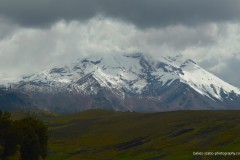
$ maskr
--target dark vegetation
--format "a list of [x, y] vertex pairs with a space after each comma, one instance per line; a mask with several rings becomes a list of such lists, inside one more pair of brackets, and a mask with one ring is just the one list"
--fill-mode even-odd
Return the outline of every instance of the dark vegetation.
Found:
[[61, 115], [53, 117], [49, 124], [50, 135], [49, 144], [49, 153], [47, 159], [52, 160], [160, 160], [206, 160], [210, 159], [217, 160], [233, 159], [235, 160], [240, 159], [240, 156], [193, 156], [193, 152], [239, 152], [240, 146], [240, 111], [183, 111], [155, 113], [142, 113], [120, 112], [97, 110], [91, 110], [83, 112], [69, 115]]
[[[1, 157], [4, 153], [9, 155], [13, 155], [10, 160], [15, 160], [20, 156], [24, 156], [24, 153], [29, 153], [21, 160], [36, 159], [40, 157], [44, 159], [47, 150], [47, 160], [160, 160], [209, 160], [207, 159], [220, 160], [230, 159], [239, 160], [240, 156], [194, 156], [192, 152], [239, 152], [240, 144], [240, 111], [182, 111], [172, 112], [150, 113], [119, 112], [102, 110], [91, 110], [78, 113], [65, 115], [58, 115], [42, 111], [37, 111], [34, 116], [41, 120], [25, 118], [26, 112], [12, 112], [12, 120], [10, 120], [10, 125], [5, 125], [0, 131], [6, 133], [7, 128], [12, 128], [7, 126], [19, 126], [13, 127], [13, 131], [9, 129], [8, 135], [15, 134], [17, 129], [18, 134], [17, 143], [16, 148], [12, 148], [5, 152], [3, 148], [9, 148], [3, 144], [15, 144], [16, 142], [0, 136], [1, 142]], [[46, 130], [39, 131], [37, 128], [46, 128], [44, 127], [35, 127], [35, 132], [31, 132], [27, 124], [34, 126], [40, 126], [45, 125], [40, 121], [47, 122], [49, 133], [48, 151], [46, 148], [46, 141], [47, 137]], [[46, 139], [42, 139], [35, 133], [44, 133]], [[10, 118], [3, 118], [10, 115], [2, 113], [1, 120]], [[25, 145], [29, 147], [20, 149]], [[31, 148], [33, 150], [25, 152]]]
[[32, 116], [28, 116], [20, 120], [17, 120], [13, 121], [9, 112], [4, 112], [0, 111], [0, 160], [34, 160], [45, 159], [47, 154], [48, 129], [47, 127], [43, 122]]

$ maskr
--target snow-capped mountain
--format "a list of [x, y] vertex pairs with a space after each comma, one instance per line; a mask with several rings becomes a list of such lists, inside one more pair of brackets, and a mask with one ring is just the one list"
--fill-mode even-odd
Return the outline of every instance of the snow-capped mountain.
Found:
[[[71, 64], [42, 71], [38, 73], [24, 78], [19, 82], [12, 85], [12, 90], [23, 93], [29, 94], [31, 98], [35, 100], [34, 105], [40, 106], [51, 106], [56, 110], [59, 108], [66, 110], [82, 110], [90, 108], [109, 108], [117, 110], [144, 111], [150, 112], [155, 111], [187, 109], [236, 109], [240, 101], [240, 90], [237, 88], [227, 83], [200, 67], [193, 61], [180, 56], [172, 57], [159, 57], [157, 60], [143, 54], [138, 53], [126, 55], [107, 55], [96, 57], [91, 57], [77, 60]], [[66, 102], [64, 103], [58, 103], [59, 100]], [[61, 104], [68, 104], [66, 107]]]

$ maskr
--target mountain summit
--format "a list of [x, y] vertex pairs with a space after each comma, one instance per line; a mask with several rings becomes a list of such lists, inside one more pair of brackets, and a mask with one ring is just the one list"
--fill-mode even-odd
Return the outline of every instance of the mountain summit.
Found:
[[117, 55], [107, 55], [95, 57], [91, 57], [77, 60], [71, 64], [50, 69], [40, 72], [31, 76], [25, 77], [20, 81], [12, 85], [12, 91], [27, 94], [32, 107], [42, 108], [62, 112], [70, 112], [94, 108], [101, 108], [125, 111], [133, 111], [148, 112], [191, 109], [237, 109], [240, 102], [240, 90], [237, 88], [225, 82], [202, 68], [193, 61], [180, 56], [172, 57], [161, 57], [156, 60], [151, 57], [140, 53], [135, 54]]

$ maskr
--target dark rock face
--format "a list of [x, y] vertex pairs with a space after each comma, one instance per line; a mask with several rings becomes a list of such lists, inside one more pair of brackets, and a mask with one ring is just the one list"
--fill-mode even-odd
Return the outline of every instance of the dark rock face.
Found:
[[15, 92], [8, 91], [4, 90], [0, 90], [0, 109], [6, 111], [10, 111], [18, 109], [22, 109], [26, 108], [26, 107], [31, 105], [30, 102], [31, 101], [24, 101], [27, 99], [27, 95], [15, 93]]

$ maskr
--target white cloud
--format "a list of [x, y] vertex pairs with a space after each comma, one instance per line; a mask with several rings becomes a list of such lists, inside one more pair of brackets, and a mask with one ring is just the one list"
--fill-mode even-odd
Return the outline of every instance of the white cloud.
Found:
[[[222, 67], [227, 68], [224, 64], [224, 61], [229, 60], [233, 57], [239, 56], [240, 46], [240, 29], [239, 24], [220, 24], [212, 23], [206, 24], [196, 27], [189, 27], [181, 25], [174, 25], [156, 29], [151, 28], [145, 29], [140, 29], [131, 24], [117, 20], [105, 18], [98, 16], [88, 21], [73, 21], [67, 22], [63, 20], [57, 22], [49, 28], [40, 29], [38, 28], [27, 28], [21, 27], [8, 23], [0, 24], [0, 34], [6, 30], [6, 34], [0, 38], [0, 82], [8, 81], [17, 77], [27, 74], [33, 73], [52, 66], [68, 62], [80, 57], [84, 57], [89, 55], [104, 54], [114, 54], [140, 52], [150, 54], [156, 57], [163, 55], [169, 55], [181, 53], [199, 62], [214, 73], [219, 74]], [[7, 26], [12, 27], [10, 30]]]

